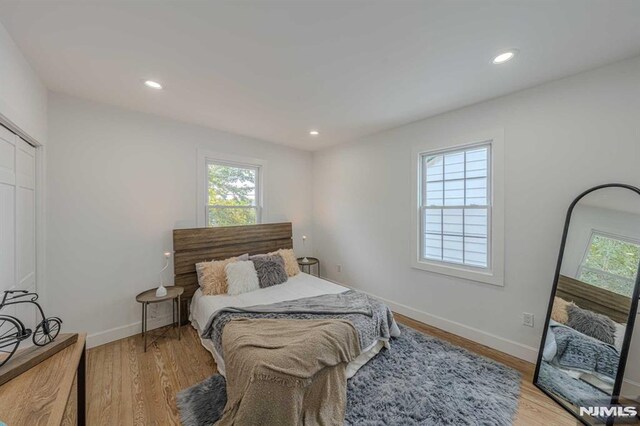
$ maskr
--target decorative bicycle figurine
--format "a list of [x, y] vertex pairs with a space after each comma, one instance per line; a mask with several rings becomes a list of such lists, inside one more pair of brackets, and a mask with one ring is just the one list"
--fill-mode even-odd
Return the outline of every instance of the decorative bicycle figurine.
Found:
[[23, 323], [17, 318], [9, 315], [4, 315], [0, 314], [0, 366], [4, 365], [13, 355], [22, 341], [32, 337], [33, 343], [38, 346], [44, 346], [52, 342], [60, 332], [62, 321], [59, 317], [45, 317], [44, 313], [40, 305], [36, 302], [38, 298], [38, 293], [30, 293], [25, 290], [11, 290], [5, 291], [0, 306], [0, 310], [11, 305], [30, 303], [36, 306], [42, 320], [37, 325], [34, 331], [25, 327]]

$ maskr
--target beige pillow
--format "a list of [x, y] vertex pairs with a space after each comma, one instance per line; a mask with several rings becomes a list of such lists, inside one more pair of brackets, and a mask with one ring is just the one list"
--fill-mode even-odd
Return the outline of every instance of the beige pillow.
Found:
[[284, 259], [285, 267], [288, 276], [291, 277], [296, 275], [300, 273], [298, 262], [293, 249], [281, 249], [274, 253], [277, 253]]
[[228, 290], [228, 286], [226, 277], [225, 268], [227, 264], [241, 260], [247, 260], [249, 255], [244, 255], [239, 257], [234, 257], [223, 260], [197, 263], [196, 268], [199, 286], [200, 286], [204, 295], [211, 295], [226, 294]]
[[574, 304], [558, 297], [555, 297], [553, 307], [552, 306], [551, 318], [555, 321], [562, 324], [566, 324], [568, 321], [568, 312], [567, 307]]

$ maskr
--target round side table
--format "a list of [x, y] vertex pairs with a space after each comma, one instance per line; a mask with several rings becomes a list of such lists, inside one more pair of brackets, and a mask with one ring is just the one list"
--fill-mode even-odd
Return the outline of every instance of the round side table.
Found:
[[318, 258], [312, 257], [306, 257], [307, 261], [305, 263], [304, 259], [306, 258], [297, 258], [298, 265], [299, 265], [303, 273], [304, 271], [305, 273], [305, 267], [307, 268], [306, 273], [311, 274], [311, 267], [316, 264], [316, 276], [319, 277], [320, 267], [320, 262]]
[[[172, 323], [177, 332], [178, 340], [180, 340], [180, 323], [181, 296], [184, 292], [184, 288], [180, 286], [166, 286], [167, 294], [162, 297], [156, 297], [156, 288], [145, 291], [136, 296], [136, 301], [142, 304], [142, 332], [144, 339], [144, 350], [146, 353], [147, 347], [147, 334], [149, 334], [147, 328], [147, 317], [148, 305], [152, 303], [158, 303], [168, 301], [172, 301]], [[165, 332], [159, 335], [155, 336], [155, 339], [149, 344], [153, 343], [165, 335], [168, 330], [165, 330]], [[176, 304], [177, 306], [177, 322], [176, 319]]]

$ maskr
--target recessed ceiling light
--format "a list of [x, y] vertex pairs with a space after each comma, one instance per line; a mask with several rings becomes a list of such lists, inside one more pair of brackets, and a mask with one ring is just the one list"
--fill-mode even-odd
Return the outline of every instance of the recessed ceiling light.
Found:
[[514, 58], [518, 51], [516, 49], [512, 49], [510, 50], [502, 53], [498, 55], [493, 59], [493, 63], [496, 64], [501, 64], [509, 61]]
[[319, 131], [315, 130], [312, 130], [308, 133], [312, 136], [317, 136], [319, 135]]
[[146, 80], [144, 83], [146, 86], [155, 89], [162, 89], [162, 85], [159, 83], [155, 81], [150, 80]]

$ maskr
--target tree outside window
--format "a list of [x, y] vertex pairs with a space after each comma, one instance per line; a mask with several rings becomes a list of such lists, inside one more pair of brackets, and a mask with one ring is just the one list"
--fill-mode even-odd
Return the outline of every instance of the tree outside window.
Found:
[[207, 226], [227, 226], [255, 224], [260, 222], [259, 199], [259, 167], [234, 165], [222, 163], [208, 162], [207, 167], [207, 189], [208, 193], [207, 214]]
[[640, 262], [640, 243], [594, 232], [591, 238], [587, 253], [579, 270], [578, 279], [582, 281], [593, 285], [628, 297], [632, 296], [636, 280], [638, 267]]

